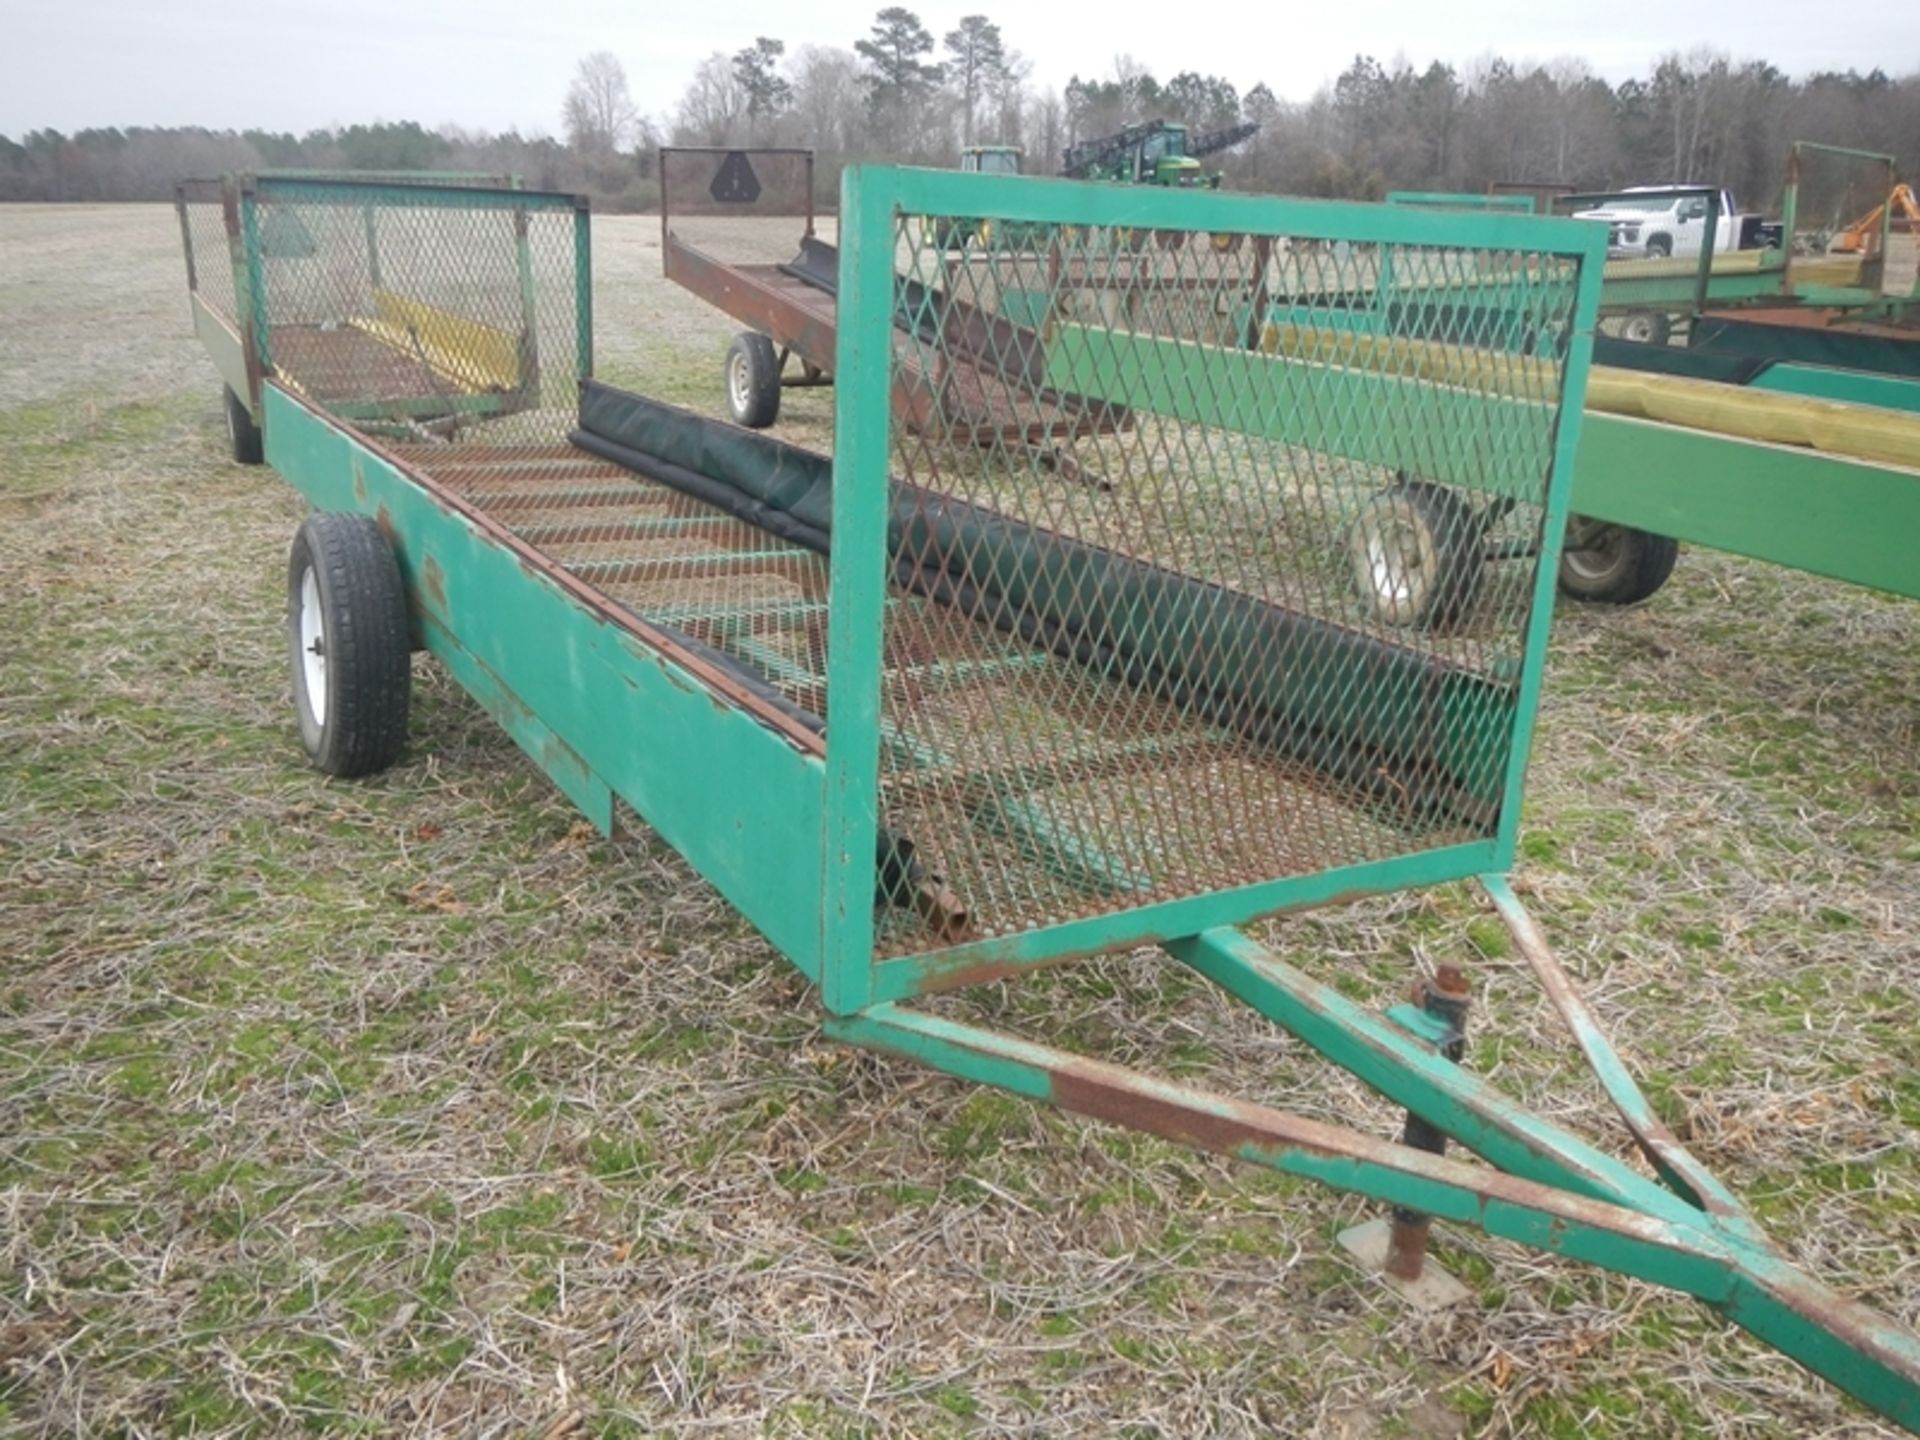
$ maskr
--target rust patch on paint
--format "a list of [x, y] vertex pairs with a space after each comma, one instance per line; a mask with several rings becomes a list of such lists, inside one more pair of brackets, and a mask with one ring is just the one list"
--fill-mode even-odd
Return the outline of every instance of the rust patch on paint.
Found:
[[444, 616], [446, 611], [445, 575], [442, 568], [434, 556], [428, 554], [421, 567], [421, 586], [431, 604], [431, 608], [437, 615]]

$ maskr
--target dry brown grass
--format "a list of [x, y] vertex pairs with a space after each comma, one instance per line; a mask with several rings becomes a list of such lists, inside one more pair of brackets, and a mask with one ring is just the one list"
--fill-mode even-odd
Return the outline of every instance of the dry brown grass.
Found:
[[[423, 661], [412, 750], [375, 782], [332, 784], [302, 767], [287, 713], [278, 614], [284, 548], [301, 507], [287, 486], [222, 460], [215, 381], [188, 334], [171, 216], [161, 209], [0, 209], [0, 448], [0, 1371], [0, 1431], [30, 1435], [322, 1431], [423, 1434], [1880, 1435], [1892, 1433], [1689, 1301], [1453, 1231], [1441, 1243], [1482, 1303], [1439, 1320], [1414, 1317], [1346, 1265], [1331, 1236], [1367, 1207], [825, 1044], [807, 988], [671, 853], [644, 832], [611, 844], [593, 836], [465, 697]], [[1729, 559], [1688, 555], [1672, 588], [1635, 613], [1567, 612], [1558, 625], [1520, 880], [1668, 1116], [1810, 1266], [1900, 1317], [1920, 1323], [1920, 1025], [1913, 996], [1920, 925], [1920, 607]], [[955, 1002], [1015, 1028], [1388, 1134], [1388, 1109], [1162, 960], [1138, 954]], [[1481, 909], [1449, 890], [1269, 926], [1278, 951], [1371, 997], [1397, 994], [1413, 963], [1473, 956], [1481, 990], [1472, 1062], [1555, 1117], [1607, 1134], [1607, 1117]], [[659, 283], [650, 221], [597, 226], [601, 365], [613, 378], [715, 409], [727, 321]], [[821, 437], [831, 397], [789, 395], [794, 435]]]

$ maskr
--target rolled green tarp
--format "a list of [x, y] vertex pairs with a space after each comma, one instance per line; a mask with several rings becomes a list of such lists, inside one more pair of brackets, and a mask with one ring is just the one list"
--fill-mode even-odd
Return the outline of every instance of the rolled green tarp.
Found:
[[[1416, 813], [1489, 831], [1496, 824], [1516, 690], [1408, 647], [1036, 527], [945, 495], [895, 481], [889, 492], [888, 549], [895, 582], [1111, 678], [1165, 697], [1330, 777], [1397, 800]], [[595, 382], [584, 382], [575, 444], [716, 506], [779, 537], [826, 554], [831, 538], [832, 470], [827, 458]]]

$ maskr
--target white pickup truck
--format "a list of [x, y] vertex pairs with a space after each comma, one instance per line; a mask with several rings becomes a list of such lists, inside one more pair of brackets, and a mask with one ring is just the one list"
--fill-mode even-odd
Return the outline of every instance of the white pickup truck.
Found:
[[[1609, 224], [1608, 257], [1612, 259], [1686, 257], [1699, 255], [1707, 227], [1708, 201], [1703, 195], [1675, 196], [1674, 189], [1699, 187], [1653, 186], [1631, 187], [1598, 208], [1575, 212], [1575, 218], [1599, 221]], [[1720, 253], [1767, 245], [1767, 223], [1758, 215], [1742, 215], [1736, 208], [1731, 190], [1719, 191], [1719, 213], [1715, 222], [1714, 251]]]

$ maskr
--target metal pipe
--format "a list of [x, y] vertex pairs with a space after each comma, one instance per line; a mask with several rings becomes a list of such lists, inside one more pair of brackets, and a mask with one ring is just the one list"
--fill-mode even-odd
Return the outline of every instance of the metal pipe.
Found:
[[[1415, 984], [1410, 999], [1447, 1028], [1448, 1037], [1439, 1050], [1449, 1061], [1458, 1064], [1465, 1054], [1465, 1029], [1470, 997], [1468, 982], [1458, 965], [1442, 964], [1432, 978]], [[1394, 1206], [1385, 1267], [1388, 1273], [1404, 1280], [1417, 1280], [1423, 1271], [1433, 1217], [1404, 1205]], [[1401, 1143], [1437, 1156], [1445, 1155], [1448, 1141], [1444, 1133], [1412, 1109], [1407, 1110]]]

